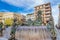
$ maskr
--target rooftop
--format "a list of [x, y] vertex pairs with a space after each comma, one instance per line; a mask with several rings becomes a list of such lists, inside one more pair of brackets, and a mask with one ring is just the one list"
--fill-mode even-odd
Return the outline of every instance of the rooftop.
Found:
[[36, 6], [35, 7], [35, 8], [43, 5], [50, 4], [50, 2], [47, 3]]
[[26, 14], [29, 15], [34, 15], [32, 14]]

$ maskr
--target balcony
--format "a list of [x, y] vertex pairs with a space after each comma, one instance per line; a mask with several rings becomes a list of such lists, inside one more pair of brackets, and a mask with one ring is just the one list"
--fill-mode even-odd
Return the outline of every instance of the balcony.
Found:
[[44, 6], [46, 7], [50, 7], [50, 5], [46, 5], [48, 6]]
[[49, 11], [47, 12], [45, 13], [52, 13]]
[[44, 6], [40, 6], [40, 9], [44, 8], [42, 7]]
[[45, 12], [51, 11], [51, 9], [45, 9]]
[[44, 14], [49, 15], [52, 13], [49, 11]]
[[37, 10], [39, 10], [39, 7], [37, 7]]
[[46, 20], [49, 20], [51, 18], [46, 18]]
[[45, 13], [45, 15], [51, 15], [51, 13]]
[[50, 3], [46, 3], [48, 4], [45, 4], [45, 6], [50, 5]]
[[49, 18], [51, 16], [49, 15], [45, 15], [45, 18]]
[[49, 9], [51, 7], [47, 7], [46, 5], [45, 9]]

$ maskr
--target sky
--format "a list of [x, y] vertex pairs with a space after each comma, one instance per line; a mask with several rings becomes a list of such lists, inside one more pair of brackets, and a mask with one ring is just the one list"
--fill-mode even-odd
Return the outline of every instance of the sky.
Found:
[[38, 5], [42, 5], [42, 4], [50, 2], [51, 3], [52, 13], [55, 23], [56, 25], [58, 21], [58, 16], [59, 12], [58, 5], [60, 4], [60, 0], [0, 0], [0, 12], [15, 12], [24, 14], [33, 13], [34, 11], [34, 7]]

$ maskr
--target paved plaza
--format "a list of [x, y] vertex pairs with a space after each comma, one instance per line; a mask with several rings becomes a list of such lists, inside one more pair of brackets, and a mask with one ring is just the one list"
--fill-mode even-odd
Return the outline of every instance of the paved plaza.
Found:
[[[23, 26], [19, 26], [16, 31], [16, 32], [15, 36], [17, 40], [53, 40], [51, 38], [51, 34], [44, 25], [44, 27], [42, 26], [38, 27], [34, 26], [36, 27], [32, 26], [34, 27], [30, 26], [32, 27]], [[3, 33], [3, 37], [0, 37], [0, 40], [5, 40], [3, 39], [8, 40], [10, 37], [11, 27], [9, 27], [5, 29]], [[60, 38], [60, 30], [59, 30], [56, 28], [55, 28], [57, 36], [57, 40], [59, 40]]]
[[28, 27], [24, 26], [26, 27], [19, 27], [17, 30], [16, 34], [16, 38], [19, 40], [53, 40], [51, 38], [51, 34], [47, 29], [45, 26], [35, 27], [37, 26], [33, 27]]

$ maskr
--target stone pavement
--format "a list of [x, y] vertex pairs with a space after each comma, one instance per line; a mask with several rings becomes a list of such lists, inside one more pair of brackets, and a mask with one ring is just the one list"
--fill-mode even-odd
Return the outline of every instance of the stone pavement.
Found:
[[16, 38], [19, 40], [53, 40], [51, 38], [51, 34], [50, 33], [45, 26], [35, 27], [37, 26], [33, 27], [18, 27], [17, 31], [16, 32]]
[[57, 29], [55, 26], [55, 29], [57, 36], [56, 35], [57, 39], [55, 40], [60, 40], [60, 29]]
[[7, 27], [9, 28], [5, 28], [5, 30], [3, 31], [3, 35], [4, 36], [0, 37], [0, 40], [7, 40], [11, 37], [10, 36], [11, 27]]
[[7, 38], [1, 37], [0, 36], [0, 40], [9, 40]]
[[[32, 25], [29, 29], [29, 27], [24, 27], [26, 28], [22, 27], [19, 26], [17, 29], [16, 34], [15, 34], [17, 39], [19, 40], [23, 40], [21, 39], [26, 40], [52, 40], [50, 34], [51, 36], [50, 32], [45, 28], [47, 27], [32, 27]], [[10, 36], [11, 27], [8, 27], [7, 29], [6, 27], [6, 31], [5, 29], [3, 35], [5, 36], [1, 37], [0, 36], [0, 40], [5, 40], [6, 39], [7, 40]], [[60, 29], [59, 31], [56, 27], [55, 29], [57, 34], [57, 40], [60, 40]]]

